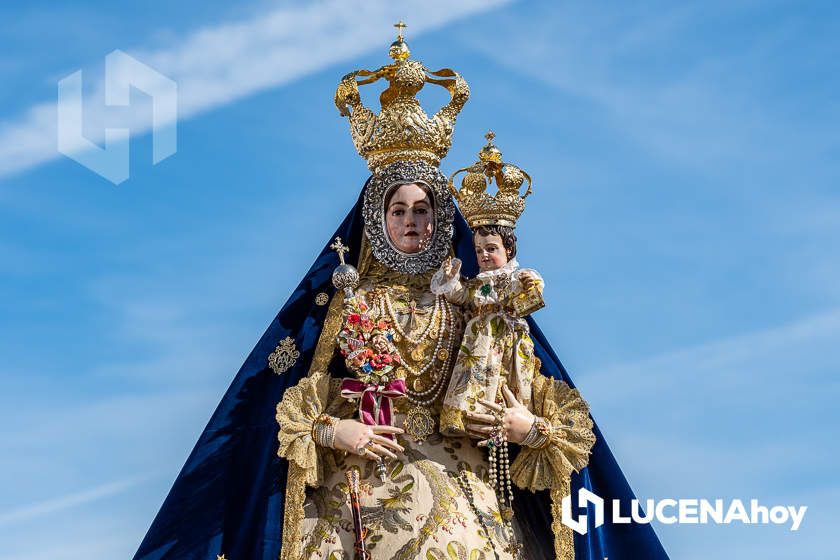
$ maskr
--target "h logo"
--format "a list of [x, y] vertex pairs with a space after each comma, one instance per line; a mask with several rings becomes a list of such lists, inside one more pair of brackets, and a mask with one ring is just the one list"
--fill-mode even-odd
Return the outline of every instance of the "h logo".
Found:
[[[153, 165], [176, 153], [177, 135], [176, 125], [177, 111], [177, 83], [122, 51], [114, 50], [106, 56], [104, 88], [105, 106], [128, 106], [132, 86], [148, 95], [152, 102], [152, 119]], [[115, 184], [119, 184], [129, 178], [129, 128], [104, 128], [104, 149], [83, 135], [82, 71], [78, 70], [58, 82], [58, 104], [57, 109], [58, 151], [97, 173]]]
[[[562, 522], [576, 532], [582, 535], [586, 534], [588, 530], [588, 516], [584, 514], [580, 515], [577, 520], [573, 519], [571, 508], [571, 495], [567, 495], [562, 500]], [[604, 500], [592, 492], [585, 488], [580, 488], [578, 494], [578, 506], [583, 507], [588, 503], [593, 505], [595, 510], [595, 526], [596, 528], [604, 524]]]

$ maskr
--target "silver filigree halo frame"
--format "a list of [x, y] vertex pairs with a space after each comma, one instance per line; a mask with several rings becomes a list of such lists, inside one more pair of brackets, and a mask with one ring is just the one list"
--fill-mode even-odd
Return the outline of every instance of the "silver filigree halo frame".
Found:
[[[447, 178], [435, 167], [422, 161], [397, 161], [385, 167], [373, 176], [365, 190], [363, 208], [363, 216], [366, 235], [374, 257], [383, 264], [401, 273], [414, 274], [423, 273], [439, 267], [449, 251], [452, 243], [455, 206], [447, 185]], [[387, 193], [394, 187], [410, 183], [422, 183], [428, 187], [434, 199], [434, 228], [431, 239], [425, 249], [417, 253], [404, 253], [393, 246], [386, 229], [384, 204]]]

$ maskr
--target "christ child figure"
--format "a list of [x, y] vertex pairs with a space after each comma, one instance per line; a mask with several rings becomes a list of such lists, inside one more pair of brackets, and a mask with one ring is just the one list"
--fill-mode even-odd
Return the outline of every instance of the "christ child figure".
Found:
[[478, 403], [479, 399], [503, 403], [502, 386], [506, 384], [522, 404], [530, 405], [532, 380], [538, 369], [528, 325], [524, 317], [543, 306], [542, 292], [544, 284], [542, 278], [535, 270], [520, 268], [516, 259], [516, 237], [512, 227], [501, 225], [487, 225], [474, 228], [473, 240], [480, 271], [475, 278], [464, 280], [460, 276], [461, 260], [448, 258], [431, 279], [431, 290], [437, 295], [443, 295], [451, 303], [462, 307], [468, 320], [443, 405], [440, 420], [440, 431], [445, 435], [465, 435], [467, 412], [483, 412], [484, 407]]

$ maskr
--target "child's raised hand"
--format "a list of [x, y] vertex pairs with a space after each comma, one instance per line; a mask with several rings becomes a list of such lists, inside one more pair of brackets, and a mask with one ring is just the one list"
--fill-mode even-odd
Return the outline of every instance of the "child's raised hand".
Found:
[[457, 272], [458, 268], [453, 260], [451, 256], [445, 259], [443, 263], [443, 273], [446, 279], [449, 280], [453, 278]]

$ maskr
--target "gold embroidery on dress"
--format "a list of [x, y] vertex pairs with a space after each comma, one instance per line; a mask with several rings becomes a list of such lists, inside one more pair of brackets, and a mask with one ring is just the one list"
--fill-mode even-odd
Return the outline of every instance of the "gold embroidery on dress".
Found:
[[300, 354], [296, 347], [294, 340], [290, 337], [285, 337], [278, 345], [273, 352], [269, 355], [268, 362], [271, 369], [279, 375], [287, 371], [293, 366]]
[[[318, 520], [314, 528], [308, 532], [308, 535], [302, 537], [303, 557], [308, 558], [317, 552], [324, 541], [328, 540], [332, 544], [338, 544], [335, 539], [331, 537], [330, 530], [336, 527], [341, 527], [342, 518], [340, 509], [346, 504], [347, 488], [346, 482], [340, 482], [331, 488], [324, 486], [317, 488], [311, 495], [311, 500], [317, 511]], [[346, 526], [341, 528], [347, 530]]]
[[448, 478], [437, 470], [432, 462], [413, 453], [407, 459], [412, 462], [426, 479], [432, 494], [433, 504], [428, 516], [420, 530], [420, 534], [401, 547], [394, 556], [393, 560], [414, 560], [418, 555], [422, 546], [430, 536], [435, 534], [441, 525], [445, 523], [456, 509], [454, 498], [459, 494], [452, 487]]
[[426, 560], [486, 560], [486, 556], [483, 550], [475, 549], [468, 551], [462, 543], [456, 540], [449, 542], [446, 548], [446, 554], [438, 547], [429, 548], [426, 555]]
[[[418, 485], [413, 475], [403, 472], [404, 465], [400, 463], [394, 463], [389, 473], [388, 498], [378, 498], [376, 507], [362, 506], [363, 517], [369, 527], [374, 527], [395, 534], [400, 530], [405, 531], [411, 531], [414, 527], [405, 516], [410, 510], [409, 506], [414, 499], [411, 490]], [[376, 544], [382, 538], [373, 534], [369, 548], [374, 556]]]

